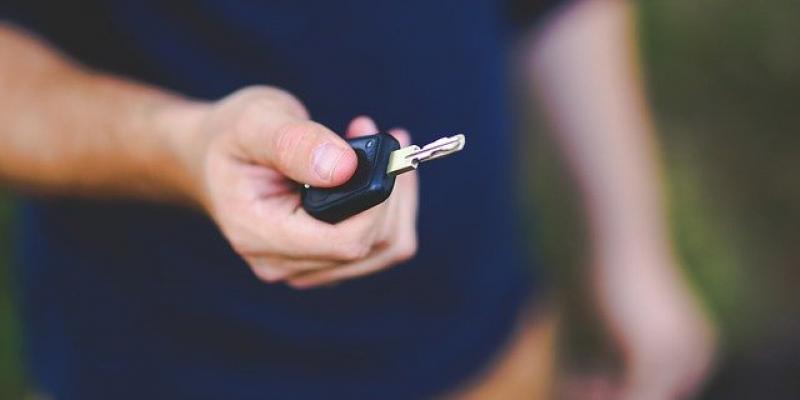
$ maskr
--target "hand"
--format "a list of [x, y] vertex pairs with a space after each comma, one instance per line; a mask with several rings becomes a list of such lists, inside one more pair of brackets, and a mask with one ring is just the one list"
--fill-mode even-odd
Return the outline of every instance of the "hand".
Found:
[[[690, 397], [697, 392], [711, 367], [715, 348], [715, 336], [713, 326], [695, 301], [680, 273], [681, 267], [667, 251], [640, 251], [648, 246], [629, 246], [635, 249], [618, 252], [609, 251], [597, 262], [606, 264], [611, 263], [630, 280], [627, 293], [618, 289], [613, 293], [605, 293], [610, 302], [606, 307], [606, 317], [610, 320], [612, 332], [623, 350], [625, 366], [622, 387], [612, 398], [623, 399], [680, 399]], [[601, 284], [600, 291], [615, 290]], [[613, 313], [608, 307], [617, 308]]]
[[[325, 285], [375, 272], [408, 259], [416, 253], [416, 226], [417, 186], [414, 172], [398, 178], [394, 191], [387, 201], [373, 208], [334, 225], [317, 220], [307, 214], [301, 206], [297, 182], [319, 187], [340, 186], [351, 177], [357, 166], [356, 155], [346, 142], [326, 127], [312, 121], [302, 104], [288, 93], [268, 87], [255, 87], [241, 90], [218, 102], [206, 112], [186, 156], [194, 183], [193, 196], [216, 222], [235, 251], [244, 258], [258, 278], [266, 282], [288, 281], [293, 287], [304, 288]], [[360, 117], [353, 120], [348, 130], [348, 137], [377, 133], [377, 127], [369, 118]], [[411, 141], [404, 130], [389, 131], [405, 146]]]

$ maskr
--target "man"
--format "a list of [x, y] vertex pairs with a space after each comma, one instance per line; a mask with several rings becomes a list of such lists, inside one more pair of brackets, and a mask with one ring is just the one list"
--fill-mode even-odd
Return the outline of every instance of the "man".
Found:
[[[80, 4], [4, 4], [6, 23], [0, 32], [0, 178], [24, 194], [20, 229], [23, 294], [33, 378], [38, 389], [57, 398], [412, 398], [442, 395], [469, 398], [540, 398], [548, 396], [555, 315], [541, 305], [546, 284], [525, 274], [516, 230], [504, 47], [551, 4], [536, 4], [516, 28], [509, 22], [508, 4], [484, 0], [378, 2], [357, 0], [346, 2], [281, 1], [254, 3], [96, 0]], [[622, 395], [631, 398], [674, 398], [695, 389], [709, 361], [710, 338], [705, 320], [695, 308], [678, 273], [668, 242], [650, 131], [632, 61], [630, 3], [612, 0], [585, 0], [550, 8], [547, 21], [528, 49], [531, 69], [584, 193], [593, 235], [594, 268], [603, 310], [625, 351], [626, 373]], [[425, 170], [420, 194], [415, 174], [402, 175], [388, 202], [333, 226], [313, 219], [300, 208], [295, 181], [325, 187], [346, 183], [356, 167], [356, 156], [334, 132], [343, 127], [348, 137], [388, 130], [404, 144], [426, 142], [444, 133], [467, 133], [468, 150]]]

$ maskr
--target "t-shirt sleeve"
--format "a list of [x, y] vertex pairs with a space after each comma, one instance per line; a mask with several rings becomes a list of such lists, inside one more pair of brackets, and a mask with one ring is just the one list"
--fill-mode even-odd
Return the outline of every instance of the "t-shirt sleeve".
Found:
[[575, 0], [509, 0], [508, 7], [508, 18], [515, 30], [521, 31], [525, 31], [539, 24], [544, 18], [552, 13], [557, 9]]
[[11, 0], [0, 1], [0, 22], [15, 22], [16, 19], [18, 19], [19, 9], [18, 11], [19, 5], [17, 1]]
[[26, 0], [0, 0], [0, 23], [9, 23], [38, 33], [38, 29], [42, 24], [42, 15], [47, 14], [42, 12], [37, 13], [35, 10], [47, 7], [47, 2], [36, 0], [24, 1]]

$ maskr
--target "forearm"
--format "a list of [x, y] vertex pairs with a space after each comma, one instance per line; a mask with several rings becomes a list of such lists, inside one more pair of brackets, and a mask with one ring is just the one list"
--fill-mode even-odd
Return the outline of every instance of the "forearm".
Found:
[[586, 2], [568, 11], [557, 22], [568, 27], [550, 26], [545, 32], [532, 53], [536, 86], [557, 130], [556, 138], [565, 152], [568, 162], [578, 181], [590, 220], [590, 228], [599, 248], [625, 246], [632, 237], [655, 244], [664, 242], [665, 229], [661, 190], [661, 176], [655, 154], [652, 124], [646, 111], [636, 68], [630, 4], [624, 1], [601, 0]]
[[626, 333], [641, 332], [656, 326], [652, 320], [638, 317], [645, 308], [639, 306], [639, 300], [661, 295], [662, 290], [676, 288], [676, 272], [670, 268], [671, 250], [662, 198], [661, 175], [657, 162], [652, 124], [647, 113], [636, 65], [631, 3], [620, 0], [589, 0], [577, 3], [546, 28], [533, 51], [533, 69], [536, 86], [555, 125], [556, 138], [577, 181], [588, 219], [593, 257], [593, 274], [598, 286], [602, 307], [613, 321], [612, 328]]
[[650, 393], [686, 385], [684, 374], [694, 375], [707, 366], [710, 336], [708, 327], [696, 308], [673, 255], [663, 199], [662, 180], [652, 122], [647, 110], [637, 66], [632, 2], [620, 0], [586, 0], [578, 2], [547, 26], [532, 51], [533, 75], [543, 102], [554, 122], [557, 140], [565, 151], [567, 162], [576, 177], [588, 217], [593, 259], [592, 272], [601, 308], [624, 349], [632, 374], [645, 374], [630, 378], [641, 381], [657, 379], [659, 383], [647, 382]]
[[198, 123], [200, 106], [163, 91], [93, 71], [71, 61], [25, 33], [0, 24], [0, 100], [0, 180], [26, 190], [73, 195], [130, 196], [157, 199], [187, 199], [191, 190], [182, 148], [188, 141], [183, 136], [195, 131], [191, 127]]

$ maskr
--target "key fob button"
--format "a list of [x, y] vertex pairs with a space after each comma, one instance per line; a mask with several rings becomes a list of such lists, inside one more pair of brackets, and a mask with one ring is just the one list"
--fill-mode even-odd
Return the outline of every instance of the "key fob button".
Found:
[[301, 196], [304, 209], [311, 215], [318, 219], [331, 223], [335, 223], [361, 212], [383, 202], [390, 195], [394, 185], [395, 177], [386, 173], [391, 153], [400, 148], [399, 142], [391, 135], [384, 133], [351, 139], [347, 140], [358, 156], [358, 167], [352, 178], [348, 182], [341, 186], [333, 188], [315, 188], [301, 189]]

